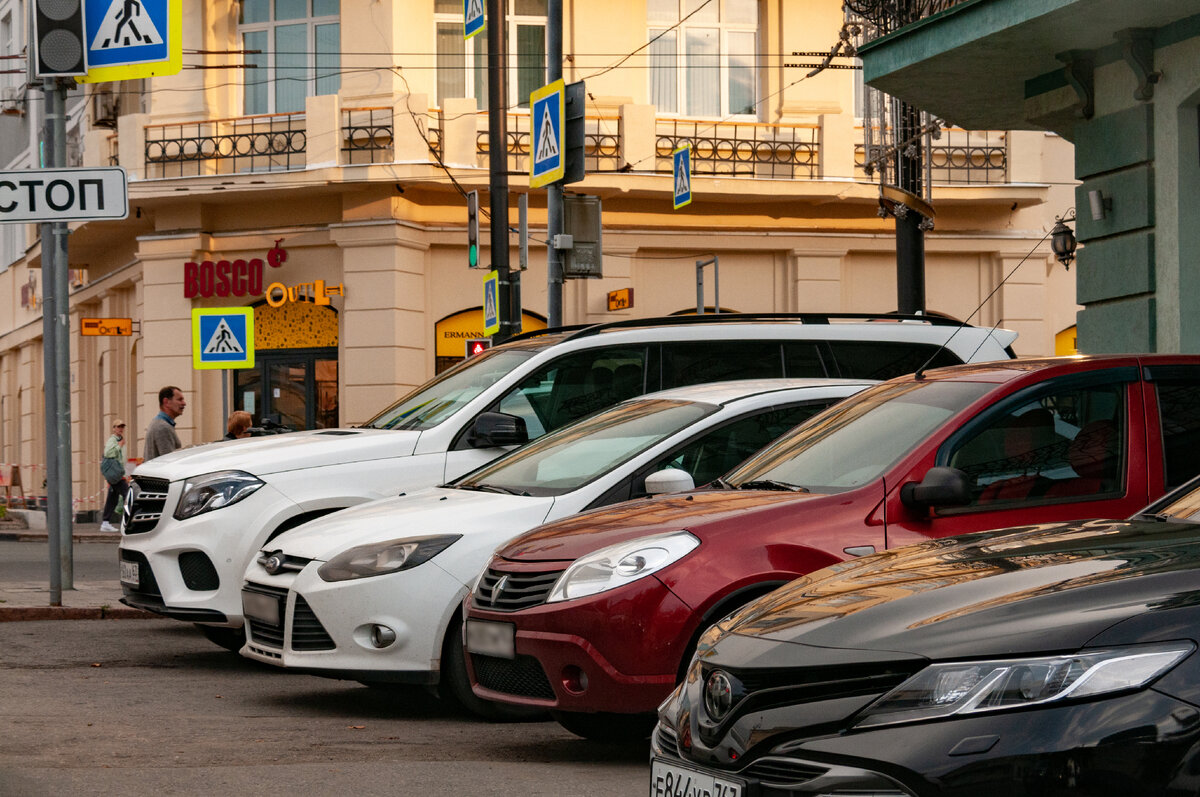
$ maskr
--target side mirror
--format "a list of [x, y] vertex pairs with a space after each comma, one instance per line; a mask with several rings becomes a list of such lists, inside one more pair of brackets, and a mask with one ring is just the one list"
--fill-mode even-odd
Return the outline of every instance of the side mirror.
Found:
[[683, 470], [675, 468], [669, 468], [653, 473], [646, 477], [645, 484], [645, 490], [647, 494], [654, 495], [687, 491], [695, 488], [694, 482], [690, 474]]
[[505, 413], [493, 412], [484, 412], [477, 417], [468, 436], [468, 442], [472, 447], [481, 448], [521, 445], [529, 441], [525, 422], [523, 418]]
[[903, 504], [915, 508], [932, 508], [968, 505], [971, 500], [970, 490], [966, 474], [959, 469], [942, 466], [931, 468], [920, 483], [908, 482], [901, 487], [900, 497]]

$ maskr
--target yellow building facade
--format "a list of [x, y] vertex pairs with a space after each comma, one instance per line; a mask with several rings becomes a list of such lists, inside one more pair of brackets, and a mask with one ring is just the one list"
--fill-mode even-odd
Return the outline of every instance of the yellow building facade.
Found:
[[[477, 190], [488, 208], [485, 35], [463, 40], [461, 0], [184, 0], [184, 71], [177, 76], [87, 87], [72, 107], [79, 165], [120, 165], [129, 173], [130, 215], [125, 221], [72, 225], [71, 364], [74, 493], [78, 511], [98, 509], [103, 486], [97, 463], [112, 417], [127, 420], [131, 455], [138, 457], [160, 386], [178, 385], [190, 402], [177, 427], [186, 446], [221, 439], [226, 411], [239, 408], [301, 428], [357, 424], [464, 355], [476, 331], [485, 270], [467, 267], [465, 191]], [[864, 170], [858, 73], [852, 69], [809, 70], [838, 38], [844, 19], [838, 0], [564, 0], [564, 79], [587, 83], [587, 178], [567, 190], [600, 197], [603, 204], [603, 279], [567, 281], [562, 322], [569, 324], [678, 313], [696, 306], [696, 261], [718, 256], [721, 307], [744, 312], [885, 312], [896, 309], [894, 220], [878, 215], [880, 188]], [[1071, 146], [1051, 134], [947, 129], [930, 149], [936, 227], [925, 237], [928, 309], [1020, 331], [1018, 354], [1053, 354], [1056, 334], [1074, 323], [1073, 281], [1053, 259], [1045, 234], [1071, 203]], [[0, 460], [20, 465], [27, 492], [40, 492], [45, 454], [42, 382], [40, 245], [33, 227], [1, 230], [10, 263], [0, 276]], [[520, 278], [525, 329], [543, 326], [547, 312], [545, 190], [528, 189], [528, 91], [544, 83], [545, 7], [543, 0], [509, 0], [510, 93], [508, 109], [511, 225], [517, 226], [517, 195], [530, 195], [530, 265]], [[196, 307], [255, 307], [256, 368], [227, 372], [193, 370], [191, 312]], [[693, 203], [674, 211], [670, 152], [685, 142], [693, 148]], [[81, 318], [133, 318], [133, 336], [81, 337]], [[634, 306], [610, 311], [607, 294], [631, 287]], [[485, 219], [480, 265], [490, 263]], [[36, 123], [38, 103], [29, 101], [26, 124]]]

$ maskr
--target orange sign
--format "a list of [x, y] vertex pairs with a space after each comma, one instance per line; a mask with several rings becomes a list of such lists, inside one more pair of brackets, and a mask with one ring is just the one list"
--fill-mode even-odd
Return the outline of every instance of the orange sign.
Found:
[[131, 336], [133, 332], [132, 319], [128, 318], [81, 318], [81, 335], [86, 336]]
[[609, 311], [628, 309], [634, 308], [633, 288], [626, 288], [613, 291], [607, 293], [607, 306]]

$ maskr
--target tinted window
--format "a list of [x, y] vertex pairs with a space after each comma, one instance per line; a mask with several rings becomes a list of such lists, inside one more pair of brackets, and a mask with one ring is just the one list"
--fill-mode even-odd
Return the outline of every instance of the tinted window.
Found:
[[696, 486], [704, 485], [727, 473], [773, 440], [832, 404], [834, 399], [788, 407], [765, 409], [710, 431], [654, 465], [650, 472], [670, 467], [682, 469], [691, 475]]
[[824, 377], [829, 375], [817, 344], [810, 342], [789, 342], [783, 344], [785, 368], [785, 376], [792, 378]]
[[1023, 402], [989, 421], [986, 426], [958, 445], [950, 455], [948, 464], [967, 473], [973, 490], [973, 503], [990, 507], [998, 503], [1032, 503], [1059, 498], [1108, 497], [1123, 492], [1123, 460], [1125, 449], [1125, 385], [1108, 385], [1057, 391], [1038, 399]]
[[751, 482], [768, 480], [804, 487], [814, 491], [834, 492], [854, 488], [879, 478], [889, 466], [924, 440], [951, 417], [994, 388], [989, 384], [914, 380], [871, 388], [836, 405], [811, 423], [805, 424], [762, 451], [724, 478], [735, 487]]
[[884, 380], [911, 373], [925, 365], [927, 369], [959, 364], [963, 362], [951, 351], [931, 344], [915, 344], [886, 342], [830, 341], [830, 345], [841, 376], [852, 378], [864, 378]]
[[777, 378], [783, 376], [781, 346], [779, 342], [737, 341], [692, 342], [663, 344], [663, 389], [674, 387], [728, 380], [766, 378]]
[[640, 347], [598, 348], [574, 353], [555, 360], [532, 373], [499, 401], [496, 410], [523, 416], [531, 439], [594, 412], [645, 392], [646, 349]]
[[1172, 488], [1180, 485], [1200, 472], [1200, 385], [1193, 382], [1187, 383], [1171, 381], [1158, 383], [1157, 387], [1165, 460], [1164, 464], [1166, 487]]

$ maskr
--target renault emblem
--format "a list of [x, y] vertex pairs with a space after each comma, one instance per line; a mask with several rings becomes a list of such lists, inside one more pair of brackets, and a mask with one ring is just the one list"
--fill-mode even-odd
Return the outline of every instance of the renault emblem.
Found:
[[491, 602], [493, 606], [501, 599], [502, 594], [508, 583], [510, 576], [505, 573], [495, 584], [492, 591]]

